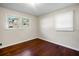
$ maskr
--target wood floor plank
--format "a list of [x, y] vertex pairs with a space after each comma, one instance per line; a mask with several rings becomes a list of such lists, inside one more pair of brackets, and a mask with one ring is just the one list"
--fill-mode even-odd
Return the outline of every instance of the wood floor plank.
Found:
[[79, 56], [79, 51], [76, 51], [62, 46], [52, 43], [48, 42], [38, 38], [25, 42], [11, 46], [1, 49], [0, 50], [0, 56]]

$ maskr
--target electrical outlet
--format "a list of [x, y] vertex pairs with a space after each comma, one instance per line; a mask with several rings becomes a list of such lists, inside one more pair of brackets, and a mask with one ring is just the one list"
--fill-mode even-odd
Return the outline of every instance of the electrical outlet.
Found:
[[2, 43], [0, 43], [0, 46], [2, 46]]

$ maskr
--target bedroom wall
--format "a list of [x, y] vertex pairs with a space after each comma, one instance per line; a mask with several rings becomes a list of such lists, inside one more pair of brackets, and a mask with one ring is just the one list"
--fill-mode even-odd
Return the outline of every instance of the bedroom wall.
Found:
[[[49, 41], [53, 43], [61, 45], [69, 48], [74, 49], [79, 51], [79, 5], [75, 5], [77, 6], [68, 7], [60, 9], [45, 15], [39, 17], [39, 23], [40, 21], [39, 26], [40, 27], [39, 30], [40, 28], [39, 33], [39, 38], [41, 38], [45, 40]], [[55, 28], [55, 24], [54, 15], [58, 13], [69, 11], [70, 10], [74, 10], [74, 32], [56, 32]]]
[[[12, 10], [0, 7], [0, 43], [1, 41], [3, 45], [1, 46], [0, 47], [1, 48], [5, 47], [18, 43], [30, 40], [30, 39], [34, 39], [38, 37], [36, 37], [37, 35], [37, 24], [36, 26], [37, 22], [37, 18], [34, 16], [24, 13], [19, 12]], [[7, 16], [15, 16], [20, 17], [21, 16], [25, 16], [30, 18], [30, 26], [26, 29], [21, 29], [7, 30], [6, 27], [6, 21], [7, 17], [6, 19]]]

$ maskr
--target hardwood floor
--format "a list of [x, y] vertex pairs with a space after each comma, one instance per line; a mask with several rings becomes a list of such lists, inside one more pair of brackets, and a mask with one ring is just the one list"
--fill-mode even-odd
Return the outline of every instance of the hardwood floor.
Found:
[[79, 51], [76, 51], [62, 46], [52, 43], [42, 40], [37, 38], [38, 39], [31, 40], [27, 42], [25, 42], [11, 46], [1, 49], [0, 50], [0, 56], [79, 56]]

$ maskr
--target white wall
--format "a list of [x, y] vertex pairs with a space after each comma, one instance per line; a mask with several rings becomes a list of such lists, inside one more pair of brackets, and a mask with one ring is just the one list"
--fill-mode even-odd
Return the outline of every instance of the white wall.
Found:
[[[27, 41], [31, 39], [37, 38], [37, 24], [36, 26], [37, 22], [37, 18], [34, 16], [27, 14], [15, 11], [8, 9], [0, 7], [0, 40], [2, 43], [4, 45], [0, 47], [1, 48], [6, 47], [10, 45], [16, 44], [22, 42]], [[6, 17], [8, 16], [16, 16], [20, 17], [21, 16], [25, 16], [31, 18], [30, 23], [30, 24], [29, 28], [25, 29], [17, 29], [11, 30], [7, 30], [5, 26], [6, 26]]]
[[[79, 51], [79, 6], [73, 6], [71, 7], [63, 8], [50, 13], [39, 17], [40, 26], [39, 24], [40, 28], [39, 33], [39, 38], [42, 38], [43, 39], [51, 42], [54, 43], [65, 46], [66, 47], [70, 47], [68, 48], [74, 49]], [[69, 11], [70, 10], [74, 10], [75, 12], [74, 19], [74, 23], [75, 31], [73, 32], [56, 32], [55, 28], [55, 24], [54, 15], [58, 13]]]

